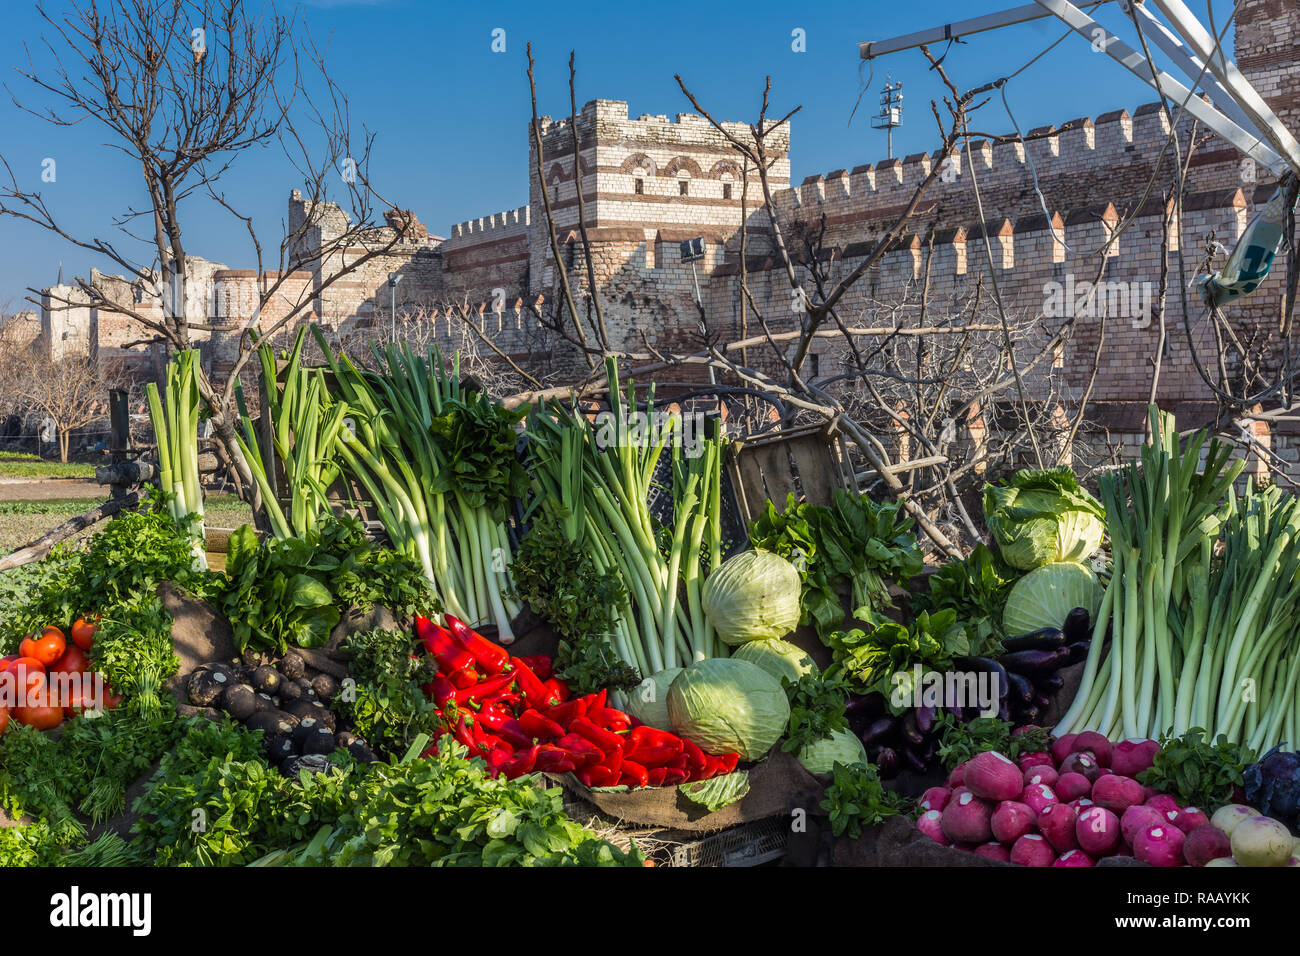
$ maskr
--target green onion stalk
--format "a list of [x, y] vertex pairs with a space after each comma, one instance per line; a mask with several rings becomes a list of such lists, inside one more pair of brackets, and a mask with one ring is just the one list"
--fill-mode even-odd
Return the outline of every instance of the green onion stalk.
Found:
[[[575, 410], [553, 403], [536, 409], [529, 424], [535, 506], [552, 510], [571, 544], [589, 554], [600, 573], [617, 573], [626, 585], [626, 600], [615, 611], [616, 624], [610, 641], [619, 657], [645, 675], [725, 653], [701, 607], [704, 566], [715, 567], [721, 562], [720, 520], [720, 485], [723, 442], [716, 422], [712, 436], [685, 443], [680, 415], [656, 415], [653, 385], [644, 404], [638, 405], [634, 382], [629, 381], [624, 402], [615, 361], [606, 363], [612, 407], [597, 425]], [[652, 495], [672, 494], [674, 511], [670, 526], [659, 528], [649, 508]], [[653, 476], [668, 445], [672, 445], [672, 488], [659, 487]]]
[[331, 510], [327, 492], [340, 475], [342, 466], [336, 450], [339, 435], [349, 417], [348, 403], [331, 399], [322, 370], [303, 367], [302, 354], [307, 329], [299, 331], [282, 373], [278, 373], [275, 355], [269, 344], [259, 347], [258, 354], [269, 403], [272, 448], [284, 474], [289, 506], [287, 515], [272, 490], [255, 428], [247, 411], [241, 386], [237, 382], [236, 393], [243, 433], [235, 435], [258, 488], [272, 532], [276, 538], [304, 537], [316, 528], [321, 515]]
[[[505, 522], [505, 502], [501, 494], [494, 497], [468, 490], [459, 478], [457, 469], [468, 466], [467, 459], [450, 460], [439, 432], [453, 427], [481, 405], [460, 388], [458, 357], [453, 357], [449, 374], [437, 348], [422, 358], [405, 347], [374, 351], [381, 371], [360, 370], [347, 355], [333, 353], [319, 329], [312, 326], [330, 370], [334, 398], [346, 404], [353, 427], [338, 430], [334, 444], [344, 472], [365, 488], [394, 547], [418, 560], [438, 592], [447, 612], [476, 626], [495, 623], [502, 644], [514, 641], [510, 623], [521, 609], [512, 595], [508, 575], [511, 553]], [[493, 468], [473, 468], [476, 479]], [[495, 467], [509, 467], [498, 460]]]
[[159, 480], [169, 511], [177, 523], [190, 530], [195, 569], [207, 569], [204, 524], [204, 503], [198, 468], [198, 425], [200, 416], [199, 351], [191, 349], [178, 352], [166, 369], [166, 410], [155, 382], [145, 385], [159, 456]]
[[[1211, 609], [1205, 602], [1213, 555], [1223, 524], [1226, 498], [1245, 464], [1231, 460], [1231, 450], [1201, 431], [1182, 441], [1176, 430], [1173, 417], [1150, 408], [1151, 440], [1143, 446], [1139, 461], [1103, 475], [1099, 483], [1114, 564], [1097, 619], [1079, 691], [1055, 730], [1058, 735], [1093, 730], [1115, 737], [1153, 737], [1170, 730], [1180, 734], [1191, 728], [1197, 701], [1196, 683], [1204, 648], [1215, 646]], [[1105, 649], [1108, 630], [1111, 635], [1108, 653]]]

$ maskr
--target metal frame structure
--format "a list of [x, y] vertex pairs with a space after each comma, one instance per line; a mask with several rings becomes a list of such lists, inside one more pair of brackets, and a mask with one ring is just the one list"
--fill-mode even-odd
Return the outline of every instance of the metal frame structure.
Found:
[[[1149, 37], [1187, 76], [1191, 86], [1151, 62], [1069, 0], [1038, 0], [1031, 4], [885, 40], [859, 43], [860, 57], [870, 59], [927, 44], [950, 40], [1050, 16], [1058, 19], [1156, 91], [1179, 102], [1180, 106], [1246, 155], [1279, 176], [1289, 171], [1300, 176], [1300, 145], [1274, 113], [1181, 0], [1149, 0], [1151, 5], [1170, 22], [1172, 30], [1154, 16], [1142, 0], [1102, 0], [1082, 5], [1093, 9], [1105, 2], [1118, 2], [1122, 10], [1144, 23], [1143, 35]], [[1194, 92], [1203, 85], [1212, 102], [1207, 102]]]

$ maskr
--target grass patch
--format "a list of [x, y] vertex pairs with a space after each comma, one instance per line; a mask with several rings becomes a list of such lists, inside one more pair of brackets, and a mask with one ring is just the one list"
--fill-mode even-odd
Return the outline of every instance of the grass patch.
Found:
[[0, 452], [0, 477], [21, 478], [94, 478], [95, 465], [90, 463], [46, 461], [28, 453], [14, 452]]
[[[25, 501], [0, 501], [0, 556], [35, 539], [45, 532], [107, 500], [108, 492], [107, 487], [103, 495], [90, 498], [71, 498]], [[208, 496], [205, 502], [205, 523], [210, 527], [237, 527], [252, 520], [251, 508], [232, 493]], [[100, 524], [79, 534], [77, 538], [92, 534], [104, 525]]]

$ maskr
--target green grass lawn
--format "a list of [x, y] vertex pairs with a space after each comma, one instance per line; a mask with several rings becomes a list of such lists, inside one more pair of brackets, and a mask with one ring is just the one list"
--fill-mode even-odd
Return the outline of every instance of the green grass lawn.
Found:
[[[34, 501], [0, 501], [0, 555], [5, 554], [37, 538], [45, 532], [104, 501], [105, 497], [91, 498], [71, 498]], [[233, 494], [211, 495], [205, 500], [206, 524], [210, 527], [235, 527], [251, 521], [251, 509]], [[94, 526], [78, 537], [94, 533]]]
[[0, 452], [0, 478], [94, 478], [95, 464], [86, 463], [47, 461], [26, 453], [12, 452]]

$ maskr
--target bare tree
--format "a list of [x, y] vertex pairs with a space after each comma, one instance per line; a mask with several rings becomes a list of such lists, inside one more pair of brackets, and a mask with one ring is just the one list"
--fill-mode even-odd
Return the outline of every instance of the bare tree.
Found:
[[23, 370], [13, 383], [14, 394], [32, 410], [52, 421], [56, 432], [60, 461], [68, 462], [71, 433], [103, 418], [107, 411], [109, 390], [119, 384], [123, 377], [117, 364], [82, 355], [51, 356], [46, 350], [37, 347], [28, 350]]
[[[141, 171], [146, 201], [121, 212], [108, 235], [75, 233], [36, 190], [24, 187], [9, 160], [0, 155], [9, 182], [0, 186], [0, 213], [27, 221], [109, 261], [162, 303], [161, 314], [79, 279], [81, 290], [99, 311], [130, 317], [174, 350], [195, 347], [197, 333], [232, 334], [210, 322], [206, 309], [185, 294], [189, 241], [200, 227], [185, 228], [211, 212], [232, 215], [247, 233], [258, 276], [255, 321], [233, 333], [238, 339], [229, 376], [221, 382], [206, 374], [199, 385], [217, 441], [233, 468], [237, 489], [256, 505], [258, 493], [235, 437], [234, 386], [256, 349], [254, 330], [266, 336], [311, 317], [319, 294], [402, 241], [411, 223], [399, 217], [393, 230], [380, 230], [376, 212], [389, 208], [368, 178], [374, 134], [367, 131], [354, 135], [347, 97], [326, 68], [325, 58], [304, 24], [261, 4], [251, 13], [240, 0], [84, 0], [59, 18], [38, 7], [50, 30], [44, 42], [53, 64], [39, 69], [31, 60], [20, 73], [48, 103], [33, 107], [14, 96], [15, 104], [58, 127], [88, 121], [105, 129], [109, 147], [126, 154]], [[244, 150], [277, 146], [299, 178], [306, 209], [303, 221], [288, 223], [283, 237], [268, 244], [254, 229], [253, 220], [225, 190], [225, 180]], [[299, 269], [317, 273], [315, 285], [299, 292], [288, 278]], [[311, 241], [322, 224], [329, 227], [320, 243]], [[55, 308], [78, 304], [55, 297]]]

